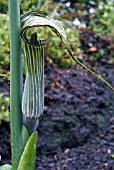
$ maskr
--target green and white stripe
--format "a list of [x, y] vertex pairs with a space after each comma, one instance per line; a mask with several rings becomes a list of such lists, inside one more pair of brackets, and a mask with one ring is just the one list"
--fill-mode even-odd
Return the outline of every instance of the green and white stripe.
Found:
[[25, 117], [30, 118], [34, 118], [34, 119], [38, 118], [43, 114], [44, 104], [44, 46], [45, 40], [43, 39], [39, 39], [37, 42], [37, 47], [36, 44], [34, 45], [24, 43], [24, 61], [26, 69], [26, 77], [25, 82], [23, 95], [22, 102], [22, 110]]

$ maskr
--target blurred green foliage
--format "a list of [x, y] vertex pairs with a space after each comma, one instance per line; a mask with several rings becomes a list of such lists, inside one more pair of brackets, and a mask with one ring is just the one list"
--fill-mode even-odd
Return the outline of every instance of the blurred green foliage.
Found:
[[[106, 1], [104, 4], [101, 0], [101, 3], [100, 1], [96, 9], [96, 13], [92, 15], [91, 16], [91, 20], [90, 25], [94, 31], [102, 35], [106, 35], [108, 34], [109, 36], [112, 29], [114, 26], [114, 0], [106, 0]], [[93, 18], [96, 17], [96, 19]]]
[[7, 13], [8, 9], [8, 1], [6, 0], [2, 1], [4, 0], [0, 0], [0, 13]]
[[5, 14], [0, 14], [0, 73], [3, 73], [3, 71], [5, 68], [5, 67], [9, 65], [9, 55], [10, 51], [9, 46], [9, 34], [8, 25], [9, 21], [8, 20], [8, 16]]
[[95, 53], [94, 57], [93, 58], [91, 57], [94, 61], [94, 59], [97, 60], [104, 55], [107, 55], [108, 62], [109, 62], [113, 63], [114, 61], [114, 56], [113, 58], [114, 54], [114, 0], [107, 0], [104, 2], [100, 1], [95, 9], [96, 11], [95, 13], [90, 15], [90, 26], [92, 29], [96, 34], [97, 35], [101, 37], [104, 37], [105, 41], [107, 41], [109, 44], [109, 46], [106, 46], [106, 48], [101, 49]]
[[2, 120], [9, 122], [9, 97], [4, 96], [4, 94], [0, 94], [0, 124]]

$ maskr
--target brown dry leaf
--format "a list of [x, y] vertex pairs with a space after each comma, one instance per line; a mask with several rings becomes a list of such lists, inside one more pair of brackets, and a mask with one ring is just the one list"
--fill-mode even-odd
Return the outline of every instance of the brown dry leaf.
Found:
[[93, 47], [90, 47], [88, 51], [91, 52], [96, 52], [98, 50], [96, 46], [91, 46]]

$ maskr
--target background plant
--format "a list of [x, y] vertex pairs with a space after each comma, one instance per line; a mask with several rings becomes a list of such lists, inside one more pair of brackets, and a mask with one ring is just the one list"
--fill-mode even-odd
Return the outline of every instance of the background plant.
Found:
[[9, 35], [8, 26], [9, 22], [8, 17], [6, 14], [0, 14], [0, 73], [3, 73], [6, 68], [7, 71], [7, 67], [9, 70], [9, 51], [10, 53], [9, 44]]
[[9, 97], [4, 96], [4, 94], [0, 94], [0, 121], [4, 120], [8, 122], [9, 122]]

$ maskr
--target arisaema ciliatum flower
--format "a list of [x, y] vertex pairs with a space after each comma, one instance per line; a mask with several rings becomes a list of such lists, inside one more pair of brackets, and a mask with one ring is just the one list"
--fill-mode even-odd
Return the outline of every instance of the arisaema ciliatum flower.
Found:
[[99, 75], [98, 75], [80, 62], [73, 54], [71, 49], [66, 38], [66, 34], [64, 29], [60, 21], [54, 19], [47, 14], [47, 13], [40, 11], [32, 11], [27, 13], [21, 17], [21, 37], [23, 42], [24, 54], [24, 64], [26, 72], [26, 76], [24, 88], [22, 103], [22, 110], [25, 117], [32, 119], [37, 119], [43, 114], [44, 102], [44, 49], [45, 41], [44, 37], [38, 39], [37, 36], [36, 32], [31, 34], [30, 38], [29, 39], [27, 35], [29, 31], [35, 28], [38, 30], [39, 27], [44, 27], [44, 29], [50, 28], [56, 35], [54, 36], [58, 36], [61, 39], [69, 53], [69, 54], [77, 63], [90, 72], [99, 78], [103, 81], [113, 90], [114, 90], [114, 88], [105, 80]]

